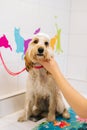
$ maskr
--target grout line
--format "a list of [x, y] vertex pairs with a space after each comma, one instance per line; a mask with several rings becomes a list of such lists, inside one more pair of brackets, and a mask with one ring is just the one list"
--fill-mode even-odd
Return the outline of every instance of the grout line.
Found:
[[82, 82], [87, 83], [87, 81], [85, 80], [78, 79], [67, 77], [69, 76], [66, 76], [67, 80], [72, 80]]
[[2, 101], [16, 96], [20, 95], [25, 94], [25, 90], [22, 90], [11, 94], [7, 94], [3, 96], [0, 97], [0, 101]]
[[71, 16], [72, 10], [71, 12], [72, 5], [72, 1], [70, 1], [69, 4], [69, 27], [68, 36], [68, 40], [67, 51], [66, 64], [66, 72], [65, 72], [67, 75], [68, 69], [69, 57], [68, 59], [69, 53], [70, 41], [70, 37], [71, 33], [70, 35], [71, 31]]
[[77, 58], [75, 57], [83, 58], [87, 58], [87, 56], [85, 55], [80, 55], [74, 54], [70, 54], [66, 56], [70, 57], [74, 57]]

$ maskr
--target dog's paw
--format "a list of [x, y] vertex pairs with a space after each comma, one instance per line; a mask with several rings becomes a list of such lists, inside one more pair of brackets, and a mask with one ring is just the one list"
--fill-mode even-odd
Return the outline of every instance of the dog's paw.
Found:
[[65, 109], [63, 113], [62, 114], [62, 115], [64, 118], [69, 119], [70, 117], [70, 116], [69, 112]]
[[55, 115], [49, 114], [48, 113], [47, 121], [51, 122], [55, 121]]
[[24, 116], [22, 116], [18, 118], [18, 122], [23, 122], [27, 121], [27, 118]]

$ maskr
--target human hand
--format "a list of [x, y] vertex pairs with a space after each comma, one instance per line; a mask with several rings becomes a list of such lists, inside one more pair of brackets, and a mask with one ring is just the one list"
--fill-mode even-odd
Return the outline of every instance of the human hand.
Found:
[[57, 71], [61, 71], [60, 70], [57, 63], [52, 56], [49, 60], [46, 60], [42, 61], [42, 60], [38, 62], [42, 65], [43, 65], [44, 68], [52, 74], [53, 74]]

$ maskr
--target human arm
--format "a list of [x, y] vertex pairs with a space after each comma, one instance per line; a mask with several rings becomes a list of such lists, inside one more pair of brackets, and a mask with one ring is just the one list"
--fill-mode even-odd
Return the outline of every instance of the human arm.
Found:
[[78, 115], [83, 118], [87, 118], [87, 99], [85, 99], [82, 95], [81, 96], [79, 92], [74, 89], [71, 85], [65, 78], [61, 72], [58, 65], [54, 59], [52, 58], [48, 61], [42, 61], [40, 62], [53, 76], [55, 80], [58, 85], [58, 86], [62, 92], [62, 93], [69, 104], [77, 114]]

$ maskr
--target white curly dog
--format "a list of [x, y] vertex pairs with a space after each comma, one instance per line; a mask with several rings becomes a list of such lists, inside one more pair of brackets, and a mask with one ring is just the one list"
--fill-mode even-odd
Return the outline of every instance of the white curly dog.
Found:
[[56, 84], [56, 83], [51, 74], [38, 63], [38, 60], [49, 60], [50, 57], [53, 56], [51, 46], [50, 48], [49, 42], [50, 44], [50, 40], [48, 36], [48, 35], [41, 33], [38, 34], [33, 36], [32, 40], [29, 45], [29, 46], [25, 55], [25, 62], [26, 68], [29, 73], [28, 72], [27, 87], [26, 94], [25, 105], [24, 112], [22, 116], [17, 120], [20, 121], [20, 122], [28, 120], [31, 116], [35, 116], [36, 117], [40, 115], [43, 117], [46, 117], [48, 121], [54, 121], [56, 117], [56, 115], [60, 114], [65, 118], [70, 118], [70, 115], [65, 107], [64, 103], [62, 99], [61, 93]]

